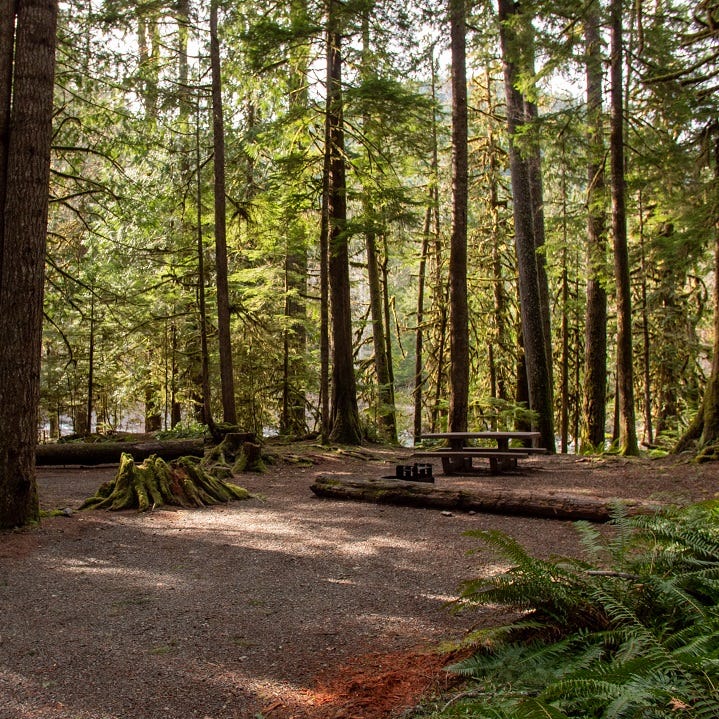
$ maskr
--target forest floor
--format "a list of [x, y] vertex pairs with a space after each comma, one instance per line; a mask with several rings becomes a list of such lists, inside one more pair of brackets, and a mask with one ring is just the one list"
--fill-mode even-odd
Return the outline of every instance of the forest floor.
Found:
[[[38, 474], [43, 509], [68, 509], [66, 515], [42, 520], [41, 527], [0, 534], [0, 719], [378, 719], [401, 716], [425, 694], [451, 690], [452, 678], [442, 669], [452, 658], [447, 654], [469, 631], [501, 620], [493, 609], [456, 614], [449, 608], [463, 581], [496, 568], [496, 558], [484, 551], [469, 553], [478, 543], [463, 533], [473, 529], [497, 529], [511, 534], [538, 556], [578, 553], [577, 535], [570, 522], [317, 499], [308, 488], [317, 474], [371, 478], [391, 474], [395, 464], [408, 461], [410, 451], [372, 447], [353, 451], [327, 450], [308, 443], [274, 448], [280, 458], [264, 474], [245, 473], [237, 481], [255, 495], [251, 500], [197, 510], [161, 508], [147, 513], [74, 510], [104, 482], [114, 476], [115, 468], [42, 468]], [[681, 459], [643, 460], [541, 456], [529, 459], [522, 474], [460, 478], [437, 477], [437, 485], [513, 486], [541, 493], [559, 489], [586, 495], [688, 502], [719, 493], [719, 463], [698, 465]]]

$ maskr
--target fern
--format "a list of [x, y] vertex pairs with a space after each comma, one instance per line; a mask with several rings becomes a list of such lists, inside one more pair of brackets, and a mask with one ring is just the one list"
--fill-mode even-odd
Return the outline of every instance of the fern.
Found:
[[666, 719], [681, 716], [705, 719], [719, 716], [719, 506], [716, 502], [669, 514], [650, 517], [628, 517], [620, 507], [613, 512], [613, 534], [607, 538], [586, 522], [576, 525], [588, 558], [586, 562], [561, 557], [550, 561], [534, 558], [514, 539], [497, 532], [470, 533], [503, 557], [510, 567], [499, 574], [472, 580], [464, 584], [459, 605], [464, 611], [494, 603], [520, 611], [522, 616], [507, 626], [484, 635], [484, 645], [475, 655], [448, 669], [466, 678], [479, 694], [477, 698], [465, 697], [437, 716], [492, 717], [496, 719]]

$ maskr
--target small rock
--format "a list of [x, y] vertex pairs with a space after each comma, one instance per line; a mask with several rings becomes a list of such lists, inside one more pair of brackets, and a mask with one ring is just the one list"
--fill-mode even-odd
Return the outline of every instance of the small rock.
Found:
[[450, 511], [442, 511], [441, 514], [446, 517], [452, 517], [454, 516], [452, 512]]
[[62, 510], [62, 515], [68, 517], [69, 517], [73, 516], [74, 512], [70, 507], [67, 507]]

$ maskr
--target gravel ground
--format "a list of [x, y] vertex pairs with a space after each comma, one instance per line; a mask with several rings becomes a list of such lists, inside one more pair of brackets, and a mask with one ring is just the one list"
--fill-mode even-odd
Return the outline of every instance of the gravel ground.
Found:
[[[470, 629], [493, 618], [489, 614], [455, 615], [446, 608], [463, 580], [493, 567], [496, 559], [485, 553], [467, 555], [477, 542], [462, 533], [474, 528], [506, 530], [540, 555], [575, 553], [577, 542], [570, 523], [561, 521], [459, 513], [316, 499], [308, 489], [315, 474], [382, 476], [404, 457], [396, 451], [375, 449], [358, 453], [326, 452], [306, 445], [262, 474], [245, 474], [237, 481], [256, 495], [251, 500], [200, 510], [157, 510], [147, 513], [68, 512], [71, 516], [45, 519], [40, 528], [0, 534], [0, 719], [250, 719], [256, 717], [311, 717], [315, 682], [364, 657], [411, 651], [461, 637]], [[532, 457], [524, 474], [505, 478], [474, 478], [473, 483], [503, 482], [540, 492], [553, 487], [578, 493], [684, 501], [713, 495], [719, 488], [716, 465], [618, 460], [582, 461], [575, 458]], [[116, 472], [114, 467], [95, 468], [42, 468], [39, 479], [42, 508], [75, 508]], [[309, 467], [295, 462], [297, 451], [314, 463]]]

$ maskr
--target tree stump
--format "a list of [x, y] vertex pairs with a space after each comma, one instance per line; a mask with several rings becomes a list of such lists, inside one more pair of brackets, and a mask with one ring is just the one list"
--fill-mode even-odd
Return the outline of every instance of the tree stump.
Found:
[[200, 465], [197, 459], [192, 457], [183, 457], [168, 463], [154, 455], [148, 458], [140, 465], [136, 464], [132, 456], [126, 453], [121, 456], [120, 466], [114, 479], [102, 485], [95, 495], [84, 501], [80, 509], [106, 509], [113, 510], [134, 509], [144, 511], [165, 505], [178, 506], [188, 508], [200, 507], [250, 498], [249, 493], [245, 489], [214, 476]]
[[201, 462], [201, 466], [214, 474], [218, 472], [229, 475], [238, 474], [243, 471], [264, 471], [265, 467], [262, 458], [261, 445], [254, 440], [254, 435], [248, 433], [232, 432], [226, 434], [219, 444], [207, 451]]

